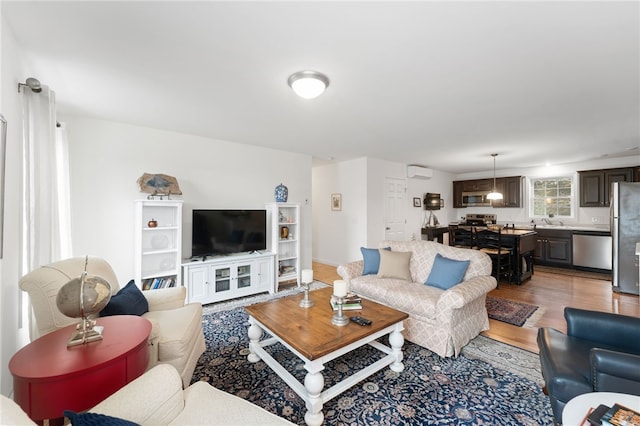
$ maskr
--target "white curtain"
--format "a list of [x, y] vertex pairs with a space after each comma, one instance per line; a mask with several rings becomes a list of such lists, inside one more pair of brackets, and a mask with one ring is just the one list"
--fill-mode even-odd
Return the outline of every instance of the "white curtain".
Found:
[[21, 273], [25, 274], [41, 265], [68, 257], [72, 255], [70, 224], [70, 198], [68, 152], [68, 145], [64, 126], [56, 127], [55, 93], [44, 85], [40, 93], [34, 93], [29, 87], [23, 87], [23, 135], [22, 158], [21, 246]]

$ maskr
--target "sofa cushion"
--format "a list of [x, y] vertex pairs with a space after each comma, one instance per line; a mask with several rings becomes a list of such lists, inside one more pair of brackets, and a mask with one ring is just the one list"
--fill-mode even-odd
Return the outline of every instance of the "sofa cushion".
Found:
[[99, 316], [124, 315], [136, 315], [140, 316], [149, 311], [148, 302], [139, 288], [135, 284], [134, 280], [131, 280], [126, 286], [119, 290], [116, 294], [112, 296], [106, 307], [100, 312]]
[[418, 240], [406, 241], [401, 241], [385, 240], [380, 243], [380, 247], [391, 247], [391, 251], [408, 251], [412, 252], [410, 266], [412, 277], [414, 282], [424, 283], [430, 274], [436, 253], [440, 253], [443, 256], [451, 259], [471, 261], [464, 278], [465, 281], [478, 276], [486, 276], [491, 274], [492, 266], [491, 258], [478, 250], [463, 249], [444, 245], [433, 241]]
[[234, 425], [258, 425], [262, 426], [293, 425], [285, 419], [277, 416], [254, 404], [244, 399], [217, 389], [205, 382], [199, 381], [189, 386], [184, 392], [185, 398], [185, 408], [176, 418], [171, 421], [171, 425], [205, 425], [209, 424]]
[[436, 305], [443, 291], [435, 287], [426, 286], [421, 283], [407, 282], [403, 280], [387, 278], [383, 279], [378, 278], [372, 275], [356, 277], [350, 281], [350, 290], [366, 299], [370, 299], [410, 314], [425, 318], [435, 322], [436, 318]]
[[158, 345], [158, 362], [170, 362], [178, 371], [182, 371], [187, 360], [186, 357], [194, 346], [196, 341], [202, 332], [202, 308], [200, 304], [191, 303], [177, 309], [161, 311], [151, 311], [145, 314], [144, 318], [156, 323], [161, 334]]
[[469, 260], [457, 260], [447, 258], [437, 253], [430, 273], [425, 283], [425, 284], [446, 290], [460, 283], [463, 279], [470, 262]]
[[91, 412], [105, 414], [126, 419], [130, 421], [144, 425], [166, 425], [183, 411], [185, 405], [183, 391], [183, 384], [179, 373], [173, 366], [166, 364], [159, 364], [149, 370], [117, 391], [94, 407], [90, 409]]
[[[380, 259], [379, 249], [373, 249], [362, 247], [360, 249], [362, 253], [364, 263], [362, 275], [377, 274], [379, 269]], [[385, 247], [384, 250], [391, 250], [390, 247]]]
[[409, 267], [412, 252], [398, 252], [388, 251], [384, 249], [379, 249], [380, 259], [380, 266], [377, 275], [378, 278], [395, 278], [410, 281], [412, 280]]

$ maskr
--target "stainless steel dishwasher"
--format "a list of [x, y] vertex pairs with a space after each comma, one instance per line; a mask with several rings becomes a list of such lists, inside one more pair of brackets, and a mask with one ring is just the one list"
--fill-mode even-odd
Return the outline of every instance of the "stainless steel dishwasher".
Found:
[[612, 270], [612, 238], [609, 232], [599, 231], [573, 231], [573, 238], [572, 242], [573, 248], [573, 265], [576, 266], [607, 270]]

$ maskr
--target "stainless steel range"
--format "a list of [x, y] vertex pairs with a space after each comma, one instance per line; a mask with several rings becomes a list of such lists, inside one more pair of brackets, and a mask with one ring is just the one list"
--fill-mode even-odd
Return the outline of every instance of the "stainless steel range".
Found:
[[496, 224], [497, 218], [497, 214], [466, 214], [465, 221], [460, 225], [475, 226], [480, 226], [490, 224]]

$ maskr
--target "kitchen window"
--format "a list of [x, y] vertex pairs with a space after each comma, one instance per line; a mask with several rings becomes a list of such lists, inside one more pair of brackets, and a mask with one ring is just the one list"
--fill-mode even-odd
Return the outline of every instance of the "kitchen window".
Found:
[[531, 178], [531, 190], [530, 217], [564, 217], [568, 218], [573, 217], [574, 182], [572, 177], [563, 177]]

